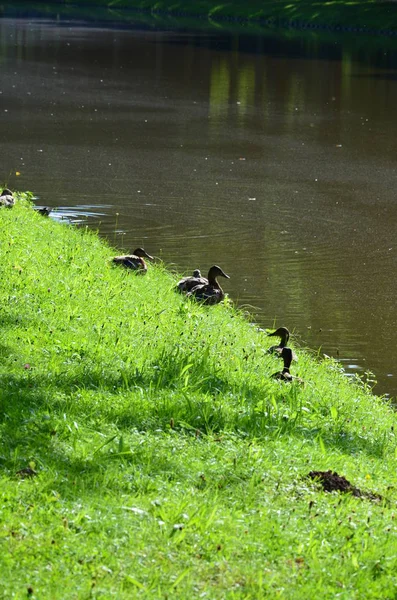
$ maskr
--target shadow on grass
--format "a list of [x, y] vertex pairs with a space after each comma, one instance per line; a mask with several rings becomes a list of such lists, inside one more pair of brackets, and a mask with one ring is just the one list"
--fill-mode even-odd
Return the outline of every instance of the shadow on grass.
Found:
[[[385, 440], [371, 440], [340, 427], [333, 430], [305, 424], [304, 417], [299, 409], [299, 390], [293, 387], [274, 389], [269, 379], [269, 389], [253, 385], [244, 387], [244, 398], [238, 388], [212, 373], [203, 378], [203, 384], [193, 380], [191, 388], [179, 389], [175, 377], [159, 379], [157, 372], [153, 370], [151, 379], [137, 370], [122, 374], [116, 371], [105, 374], [83, 368], [81, 373], [43, 377], [27, 369], [20, 375], [3, 375], [0, 379], [0, 429], [2, 444], [0, 455], [0, 464], [12, 474], [33, 460], [42, 460], [48, 467], [67, 479], [73, 474], [90, 478], [100, 474], [104, 467], [101, 461], [92, 460], [92, 450], [84, 460], [78, 452], [70, 452], [67, 457], [62, 451], [63, 442], [70, 447], [80, 444], [78, 429], [73, 420], [78, 418], [82, 411], [80, 397], [82, 392], [98, 392], [98, 400], [85, 416], [84, 427], [100, 433], [110, 425], [117, 427], [120, 436], [127, 435], [133, 430], [153, 433], [173, 430], [181, 435], [218, 435], [225, 431], [233, 432], [245, 440], [287, 437], [315, 442], [320, 439], [324, 446], [349, 454], [363, 453], [381, 458], [385, 448]], [[288, 396], [289, 412], [285, 410]]]

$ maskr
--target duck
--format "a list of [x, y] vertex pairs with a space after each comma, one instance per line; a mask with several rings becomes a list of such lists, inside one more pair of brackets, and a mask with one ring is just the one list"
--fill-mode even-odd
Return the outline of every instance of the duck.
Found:
[[299, 383], [303, 383], [303, 380], [301, 378], [294, 376], [290, 373], [290, 366], [293, 359], [293, 352], [291, 348], [286, 346], [281, 349], [280, 355], [283, 360], [284, 364], [283, 370], [280, 372], [273, 373], [270, 378], [276, 379], [287, 382], [293, 382], [295, 381]]
[[12, 191], [7, 188], [4, 188], [0, 196], [0, 206], [4, 206], [8, 208], [12, 208], [13, 207], [15, 203], [15, 199], [13, 195]]
[[200, 302], [207, 305], [212, 305], [220, 303], [224, 299], [225, 295], [220, 285], [217, 280], [217, 277], [221, 276], [230, 279], [230, 278], [219, 266], [215, 265], [209, 269], [208, 276], [208, 282], [206, 283], [197, 285], [191, 289], [191, 291], [187, 293], [187, 297], [191, 297]]
[[152, 256], [147, 253], [143, 248], [138, 248], [133, 251], [133, 254], [116, 256], [112, 259], [114, 263], [136, 271], [141, 274], [146, 274], [147, 270], [147, 265], [144, 259], [154, 260]]
[[40, 208], [35, 208], [35, 211], [41, 215], [47, 217], [52, 212], [52, 208], [48, 207], [49, 206], [45, 206]]
[[287, 345], [290, 335], [289, 330], [285, 327], [279, 327], [278, 329], [271, 333], [266, 334], [269, 336], [276, 336], [280, 337], [280, 342], [278, 345], [274, 345], [269, 348], [267, 352], [272, 354], [276, 353], [280, 354], [283, 348]]
[[195, 287], [199, 285], [203, 285], [208, 284], [208, 279], [203, 277], [202, 277], [201, 273], [199, 269], [195, 269], [192, 276], [190, 276], [183, 278], [178, 282], [175, 289], [181, 293], [187, 293], [191, 291]]

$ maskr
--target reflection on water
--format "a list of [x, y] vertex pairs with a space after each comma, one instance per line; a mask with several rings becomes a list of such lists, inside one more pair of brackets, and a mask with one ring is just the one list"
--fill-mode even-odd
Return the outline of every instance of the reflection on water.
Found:
[[[58, 206], [51, 209], [50, 216], [53, 219], [57, 221], [61, 221], [74, 224], [91, 223], [93, 225], [108, 214], [108, 211], [113, 207], [104, 205], [79, 205], [74, 207], [64, 206]], [[44, 205], [36, 204], [34, 205], [38, 210], [46, 208]], [[123, 233], [122, 231], [117, 233]], [[107, 212], [103, 212], [107, 210]]]
[[340, 359], [349, 373], [373, 370], [379, 381], [377, 392], [396, 394], [394, 379], [397, 350], [390, 337], [396, 325], [395, 304], [397, 247], [395, 243], [396, 207], [397, 42], [380, 38], [375, 42], [347, 36], [320, 39], [316, 34], [255, 36], [163, 31], [106, 29], [55, 23], [5, 20], [0, 21], [2, 75], [0, 99], [4, 153], [0, 175], [11, 187], [17, 184], [11, 173], [21, 172], [17, 187], [31, 189], [39, 196], [38, 203], [57, 207], [52, 217], [80, 222], [84, 217], [121, 249], [131, 250], [140, 244], [182, 271], [200, 267], [203, 272], [216, 262], [232, 276], [224, 288], [240, 305], [251, 306], [256, 320], [264, 326], [285, 325], [295, 332], [295, 340]]

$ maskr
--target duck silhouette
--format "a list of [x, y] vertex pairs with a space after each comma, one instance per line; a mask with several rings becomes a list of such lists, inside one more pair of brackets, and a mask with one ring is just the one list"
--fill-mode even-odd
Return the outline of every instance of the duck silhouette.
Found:
[[206, 283], [197, 285], [186, 295], [206, 305], [212, 305], [220, 303], [225, 297], [223, 290], [217, 280], [217, 277], [221, 276], [227, 279], [230, 278], [219, 266], [215, 265], [210, 268], [208, 275], [208, 282]]
[[295, 381], [299, 383], [304, 383], [302, 379], [298, 377], [294, 376], [290, 373], [290, 366], [293, 359], [293, 352], [291, 348], [285, 346], [281, 350], [280, 355], [283, 360], [284, 364], [282, 371], [271, 374], [271, 378], [276, 379], [287, 382], [293, 382]]
[[267, 334], [269, 337], [276, 336], [280, 337], [280, 343], [272, 346], [268, 349], [267, 353], [281, 353], [282, 349], [287, 345], [290, 335], [289, 330], [285, 327], [280, 327], [273, 332]]

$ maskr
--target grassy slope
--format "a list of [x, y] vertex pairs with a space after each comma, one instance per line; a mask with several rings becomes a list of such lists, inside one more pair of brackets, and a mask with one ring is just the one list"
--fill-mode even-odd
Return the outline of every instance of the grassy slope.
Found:
[[[30, 586], [33, 598], [174, 598], [200, 597], [219, 598], [394, 598], [397, 581], [397, 531], [395, 522], [396, 416], [390, 408], [362, 385], [349, 383], [332, 360], [319, 361], [300, 350], [296, 370], [307, 382], [305, 386], [289, 385], [269, 379], [280, 363], [265, 353], [269, 341], [230, 306], [206, 308], [195, 305], [173, 292], [174, 277], [159, 265], [142, 278], [108, 263], [112, 252], [95, 234], [46, 220], [22, 202], [12, 210], [0, 209], [1, 277], [0, 496], [0, 597], [25, 598]], [[357, 485], [384, 495], [388, 501], [378, 503], [321, 492], [303, 476], [311, 469], [335, 469]], [[39, 473], [34, 479], [20, 479], [15, 472], [31, 464]]]
[[[107, 6], [113, 11], [126, 8], [131, 8], [176, 14], [206, 17], [212, 20], [233, 19], [240, 19], [252, 21], [266, 20], [275, 24], [298, 23], [314, 26], [325, 27], [363, 28], [373, 31], [397, 31], [397, 14], [396, 5], [394, 1], [362, 0], [350, 2], [343, 0], [333, 0], [329, 2], [322, 0], [295, 0], [291, 1], [269, 0], [246, 0], [220, 2], [217, 0], [154, 0], [84, 0], [80, 4], [86, 6]], [[79, 3], [75, 1], [64, 0], [66, 5]]]

